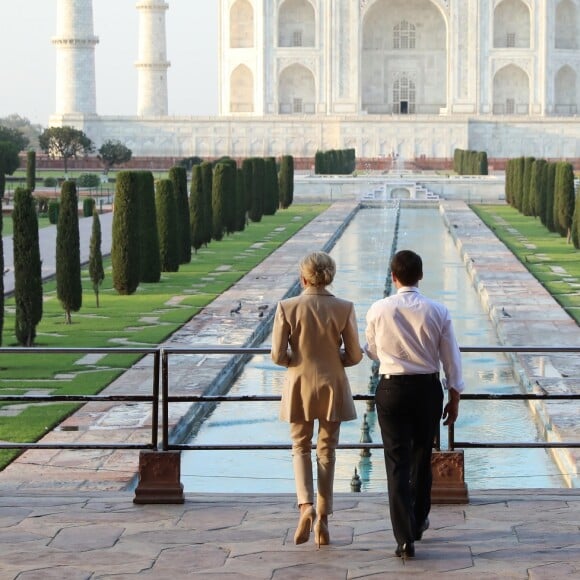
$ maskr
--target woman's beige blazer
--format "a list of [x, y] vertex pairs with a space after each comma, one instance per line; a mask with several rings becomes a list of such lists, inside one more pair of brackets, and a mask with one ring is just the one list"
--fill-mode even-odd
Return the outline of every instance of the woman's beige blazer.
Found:
[[307, 287], [300, 296], [284, 300], [278, 303], [274, 321], [271, 354], [273, 362], [288, 368], [281, 401], [280, 420], [292, 422], [302, 422], [321, 418], [331, 421], [345, 421], [355, 419], [356, 413], [349, 384], [344, 367], [356, 365], [362, 358], [362, 351], [359, 340], [354, 303], [336, 297], [324, 288]]

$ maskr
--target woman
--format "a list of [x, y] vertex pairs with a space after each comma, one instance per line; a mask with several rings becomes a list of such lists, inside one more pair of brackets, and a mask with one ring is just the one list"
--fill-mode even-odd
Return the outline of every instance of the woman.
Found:
[[[288, 368], [281, 404], [280, 419], [290, 422], [294, 476], [300, 517], [294, 537], [295, 544], [307, 542], [313, 529], [317, 546], [326, 545], [330, 542], [327, 517], [333, 512], [333, 485], [335, 465], [335, 450], [338, 443], [341, 422], [356, 419], [356, 413], [349, 384], [344, 367], [356, 365], [363, 358], [359, 340], [354, 307], [351, 302], [337, 298], [325, 288], [334, 280], [336, 269], [335, 261], [325, 252], [313, 252], [301, 260], [300, 277], [303, 293], [299, 296], [281, 301], [278, 305], [274, 321], [271, 356], [275, 363]], [[318, 422], [317, 455], [317, 502], [315, 511], [311, 452], [315, 418]]]

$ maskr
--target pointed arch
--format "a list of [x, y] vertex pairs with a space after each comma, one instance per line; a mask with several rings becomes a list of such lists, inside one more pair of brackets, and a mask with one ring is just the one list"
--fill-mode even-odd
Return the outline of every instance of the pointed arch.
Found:
[[[370, 114], [437, 114], [447, 106], [447, 78], [448, 74], [447, 33], [447, 22], [439, 4], [431, 0], [374, 0], [367, 8], [364, 14], [361, 31], [361, 105], [363, 110]], [[401, 87], [406, 83], [408, 89], [412, 80], [413, 106], [408, 98], [401, 98]]]
[[230, 83], [231, 90], [230, 97], [230, 111], [233, 113], [249, 113], [254, 112], [254, 80], [252, 71], [247, 66], [242, 64], [235, 68], [231, 74]]
[[556, 6], [555, 41], [555, 49], [577, 49], [578, 45], [577, 41], [578, 29], [578, 22], [577, 24], [578, 12], [576, 6], [571, 0], [563, 0]]
[[529, 105], [530, 95], [529, 78], [526, 72], [522, 69], [514, 64], [510, 64], [497, 71], [494, 77], [493, 86], [493, 110], [494, 114], [525, 115], [529, 114]]
[[278, 14], [278, 47], [314, 47], [316, 39], [315, 31], [316, 27], [315, 25], [316, 21], [314, 8], [310, 1], [306, 0], [285, 0], [280, 6]]
[[283, 70], [279, 77], [278, 84], [279, 112], [285, 114], [315, 114], [316, 92], [315, 77], [309, 69], [300, 64], [292, 64]]
[[496, 7], [494, 11], [494, 48], [530, 48], [531, 44], [531, 21], [530, 10], [527, 4], [520, 0], [502, 0]]
[[252, 4], [247, 0], [236, 0], [232, 6], [230, 12], [230, 48], [250, 48], [254, 46], [254, 14]]
[[559, 69], [555, 77], [555, 113], [558, 115], [575, 115], [577, 112], [577, 72], [569, 66], [565, 65]]

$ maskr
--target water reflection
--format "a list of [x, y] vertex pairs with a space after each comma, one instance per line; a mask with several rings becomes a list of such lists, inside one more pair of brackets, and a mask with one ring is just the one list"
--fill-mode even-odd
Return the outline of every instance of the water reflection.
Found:
[[[427, 295], [446, 304], [451, 311], [460, 346], [493, 346], [498, 344], [494, 331], [466, 272], [457, 250], [436, 209], [408, 209], [402, 208], [397, 249], [413, 249], [423, 256], [424, 274], [420, 289]], [[337, 263], [337, 274], [332, 289], [337, 295], [351, 300], [356, 304], [361, 342], [364, 342], [364, 317], [370, 305], [383, 296], [395, 221], [395, 210], [361, 210], [331, 252]], [[182, 480], [186, 492], [294, 492], [290, 451], [193, 451], [183, 453]], [[564, 482], [545, 450], [470, 450], [465, 451], [466, 480], [470, 489], [561, 487]], [[278, 421], [278, 403], [223, 403], [204, 424], [195, 438], [196, 444], [267, 443], [290, 443], [288, 424]], [[539, 437], [528, 410], [522, 401], [476, 401], [462, 403], [455, 438], [466, 441], [537, 441]], [[497, 393], [519, 392], [509, 363], [503, 355], [472, 353], [463, 356], [465, 382], [470, 392]], [[363, 491], [386, 491], [386, 479], [382, 452], [374, 449], [370, 457], [362, 457], [358, 450], [340, 450], [337, 455], [335, 489], [339, 492], [349, 491], [355, 467], [361, 479]], [[267, 355], [254, 357], [231, 390], [231, 394], [280, 395], [285, 369], [275, 366]], [[363, 417], [366, 413], [371, 440], [381, 442], [375, 412], [360, 400], [357, 405], [358, 420], [342, 424], [341, 443], [359, 443], [362, 436]], [[358, 366], [347, 369], [354, 393], [370, 393], [371, 361], [366, 359]], [[441, 440], [446, 447], [445, 429]]]

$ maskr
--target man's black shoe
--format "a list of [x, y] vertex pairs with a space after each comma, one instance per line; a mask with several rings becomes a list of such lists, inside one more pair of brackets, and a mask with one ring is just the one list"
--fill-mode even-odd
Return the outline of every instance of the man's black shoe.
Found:
[[429, 529], [430, 523], [428, 518], [427, 517], [419, 527], [418, 526], [417, 532], [415, 538], [416, 541], [420, 541], [422, 538], [424, 532], [428, 529]]
[[415, 557], [415, 550], [413, 542], [408, 542], [397, 546], [395, 553], [396, 557], [400, 557], [404, 560]]

